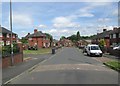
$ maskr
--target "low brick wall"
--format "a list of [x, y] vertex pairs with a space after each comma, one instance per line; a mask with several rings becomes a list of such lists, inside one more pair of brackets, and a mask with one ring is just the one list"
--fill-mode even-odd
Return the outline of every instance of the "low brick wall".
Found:
[[108, 53], [110, 53], [110, 54], [115, 56], [120, 57], [120, 50], [114, 50], [111, 48], [107, 48]]
[[[23, 62], [23, 53], [17, 53], [19, 54], [15, 54], [13, 55], [14, 65], [18, 63]], [[10, 56], [8, 57], [4, 57], [2, 60], [2, 68], [7, 68], [5, 67], [11, 66], [11, 57]]]

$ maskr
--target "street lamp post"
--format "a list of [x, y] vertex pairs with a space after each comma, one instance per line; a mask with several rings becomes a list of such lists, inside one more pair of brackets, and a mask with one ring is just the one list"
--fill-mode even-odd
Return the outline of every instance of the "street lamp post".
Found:
[[11, 0], [10, 1], [10, 24], [11, 36], [11, 65], [12, 67], [14, 63], [13, 56], [13, 40], [12, 27], [12, 4]]

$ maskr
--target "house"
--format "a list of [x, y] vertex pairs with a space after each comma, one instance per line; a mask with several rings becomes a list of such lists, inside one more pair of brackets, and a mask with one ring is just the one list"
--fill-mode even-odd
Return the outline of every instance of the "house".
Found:
[[103, 39], [104, 39], [105, 43], [106, 48], [107, 47], [110, 47], [110, 39], [109, 35], [112, 30], [107, 31], [107, 29], [103, 29], [103, 32], [101, 33], [97, 33], [97, 35], [93, 36], [92, 39], [92, 43], [95, 44], [99, 44], [100, 40]]
[[[23, 62], [23, 54], [22, 43], [19, 42], [18, 35], [17, 34], [12, 32], [12, 39], [11, 36], [11, 31], [9, 31], [9, 30], [5, 28], [0, 26], [0, 48], [2, 45], [2, 56], [1, 54], [2, 60], [2, 68], [5, 68], [9, 66], [14, 65], [18, 63]], [[10, 45], [11, 47], [11, 38], [13, 42], [12, 43], [15, 43], [15, 45], [13, 45], [13, 56], [11, 53], [10, 48], [11, 50]], [[11, 54], [12, 55], [12, 59], [11, 56]]]
[[84, 39], [77, 41], [76, 44], [78, 47], [83, 47], [87, 45], [88, 44], [90, 44], [90, 40], [82, 40]]
[[116, 28], [118, 27], [112, 28], [114, 29], [110, 32], [109, 36], [110, 34], [110, 45], [115, 46], [116, 45], [120, 45], [120, 27]]
[[[11, 43], [11, 31], [10, 31], [7, 29], [3, 27], [0, 27], [0, 46], [4, 46], [12, 44]], [[18, 35], [14, 33], [12, 33], [12, 37], [13, 43], [18, 41]]]
[[53, 38], [52, 46], [58, 46], [59, 47], [60, 46], [60, 42], [58, 40], [54, 39]]
[[43, 31], [39, 31], [36, 29], [34, 29], [34, 33], [32, 34], [28, 33], [25, 37], [28, 41], [28, 45], [32, 47], [33, 46], [37, 46], [37, 48], [44, 48], [42, 47], [46, 48], [50, 47], [50, 39], [48, 39], [46, 35], [44, 35], [46, 34], [41, 32]]
[[120, 27], [116, 28], [118, 27], [114, 27], [113, 30], [108, 30], [108, 31], [105, 29], [104, 28], [102, 33], [99, 33], [92, 38], [92, 43], [99, 44], [100, 40], [100, 39], [104, 39], [105, 41], [106, 46], [105, 44], [106, 47], [114, 46], [120, 44]]
[[73, 42], [70, 40], [66, 38], [62, 39], [61, 38], [60, 43], [61, 45], [66, 47], [70, 47], [73, 46]]

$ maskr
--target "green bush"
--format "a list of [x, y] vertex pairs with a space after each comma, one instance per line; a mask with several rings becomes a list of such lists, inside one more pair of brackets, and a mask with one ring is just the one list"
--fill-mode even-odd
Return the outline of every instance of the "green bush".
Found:
[[[2, 49], [2, 57], [9, 56], [11, 55], [11, 46], [9, 45], [5, 45], [7, 46], [3, 46]], [[19, 53], [20, 49], [17, 45], [18, 44], [13, 44], [13, 54]]]

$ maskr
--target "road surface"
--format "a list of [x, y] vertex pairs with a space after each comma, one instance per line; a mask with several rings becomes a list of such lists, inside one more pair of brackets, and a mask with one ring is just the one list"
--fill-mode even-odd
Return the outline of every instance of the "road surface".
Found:
[[[53, 56], [52, 56], [48, 59], [43, 62], [38, 64], [38, 66], [19, 76], [15, 78], [10, 81], [9, 80], [9, 84], [118, 84], [118, 74], [117, 72], [113, 70], [108, 68], [105, 66], [100, 62], [96, 60], [91, 57], [89, 57], [83, 54], [82, 51], [76, 48], [63, 48], [62, 50], [57, 53]], [[101, 57], [97, 57], [95, 58], [99, 58]]]

